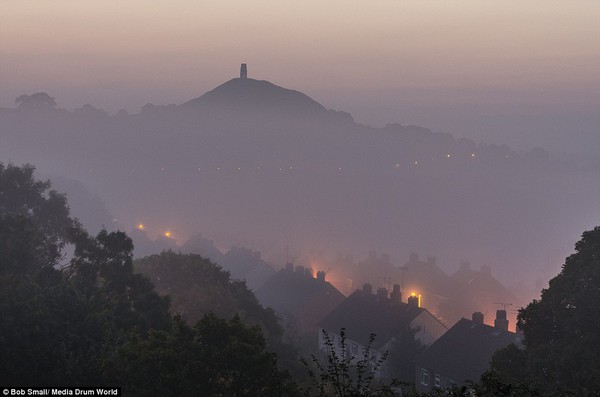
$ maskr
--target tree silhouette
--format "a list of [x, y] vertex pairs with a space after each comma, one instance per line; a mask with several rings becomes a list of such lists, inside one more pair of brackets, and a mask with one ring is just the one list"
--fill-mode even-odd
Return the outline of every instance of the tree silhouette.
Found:
[[504, 382], [525, 382], [538, 386], [547, 396], [556, 393], [570, 393], [578, 395], [594, 395], [600, 388], [600, 226], [592, 230], [584, 232], [581, 240], [575, 244], [575, 253], [567, 257], [560, 273], [549, 282], [549, 288], [542, 290], [541, 300], [535, 300], [519, 312], [519, 326], [524, 332], [526, 348], [523, 353], [510, 346], [494, 355], [492, 369]]

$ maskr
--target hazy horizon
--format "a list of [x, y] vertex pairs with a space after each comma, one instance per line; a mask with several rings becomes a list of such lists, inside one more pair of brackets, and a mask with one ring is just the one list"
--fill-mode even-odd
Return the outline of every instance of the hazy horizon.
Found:
[[406, 125], [417, 125], [482, 142], [505, 144], [522, 151], [538, 147], [568, 154], [596, 155], [599, 150], [600, 65], [600, 4], [593, 1], [475, 2], [466, 3], [425, 1], [381, 2], [266, 2], [239, 3], [230, 0], [221, 3], [181, 1], [175, 6], [165, 1], [151, 2], [132, 1], [116, 4], [98, 1], [74, 2], [70, 1], [36, 2], [10, 0], [0, 3], [0, 107], [13, 107], [16, 96], [44, 91], [56, 98], [59, 105], [70, 110], [88, 103], [113, 113], [122, 108], [136, 114], [148, 102], [160, 105], [179, 104], [200, 95], [236, 75], [241, 61], [249, 64], [249, 76], [304, 92], [328, 108], [350, 112], [358, 122], [374, 126], [397, 122]]

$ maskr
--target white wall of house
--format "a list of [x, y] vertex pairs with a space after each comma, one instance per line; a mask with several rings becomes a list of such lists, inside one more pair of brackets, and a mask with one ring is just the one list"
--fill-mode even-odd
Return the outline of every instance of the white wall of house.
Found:
[[427, 311], [422, 311], [411, 323], [411, 327], [418, 330], [415, 336], [422, 343], [427, 346], [433, 343], [447, 331], [447, 327], [438, 320], [437, 318]]

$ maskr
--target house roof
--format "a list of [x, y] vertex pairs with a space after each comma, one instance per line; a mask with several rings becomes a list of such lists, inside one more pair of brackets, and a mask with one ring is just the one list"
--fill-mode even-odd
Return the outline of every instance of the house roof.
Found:
[[346, 337], [363, 345], [367, 345], [371, 334], [375, 334], [375, 340], [372, 347], [377, 349], [384, 345], [396, 336], [420, 314], [427, 310], [404, 303], [394, 304], [388, 298], [382, 298], [362, 290], [357, 290], [326, 316], [319, 324], [323, 328], [331, 332], [339, 332], [341, 328], [345, 329]]
[[280, 314], [292, 314], [297, 321], [299, 327], [303, 330], [316, 332], [318, 327], [317, 322], [343, 301], [346, 297], [330, 283], [305, 274], [283, 269], [267, 280], [256, 292], [257, 297], [263, 305], [271, 307]]
[[519, 343], [519, 339], [517, 334], [499, 329], [485, 324], [478, 323], [462, 318], [451, 328], [415, 359], [416, 365], [452, 379], [457, 383], [461, 383], [467, 380], [477, 381], [489, 366], [493, 354], [498, 350], [507, 346], [512, 343]]
[[[518, 306], [520, 299], [515, 294], [494, 278], [490, 271], [483, 270], [479, 271], [464, 267], [454, 273], [451, 277], [452, 280], [464, 296], [475, 301], [484, 302], [509, 302]], [[483, 269], [487, 268], [484, 265]]]

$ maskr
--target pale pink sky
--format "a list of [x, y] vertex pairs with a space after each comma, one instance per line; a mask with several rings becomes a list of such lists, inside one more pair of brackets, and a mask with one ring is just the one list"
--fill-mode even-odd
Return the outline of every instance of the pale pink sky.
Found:
[[558, 1], [548, 0], [518, 1], [339, 0], [229, 1], [156, 0], [152, 1], [2, 0], [0, 6], [0, 107], [12, 107], [16, 95], [46, 91], [68, 110], [89, 103], [113, 113], [121, 107], [136, 113], [147, 101], [156, 104], [182, 103], [237, 75], [241, 61], [249, 64], [249, 76], [305, 92], [327, 107], [351, 112], [358, 121], [377, 126], [390, 122], [421, 125], [460, 136], [530, 148], [534, 146], [588, 151], [600, 132], [600, 4], [597, 0]]

